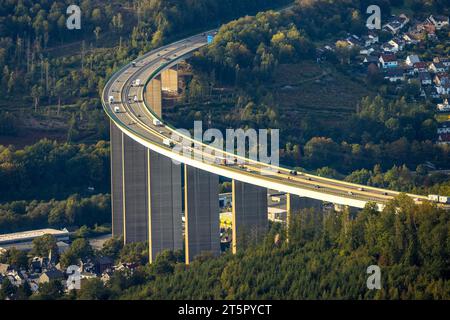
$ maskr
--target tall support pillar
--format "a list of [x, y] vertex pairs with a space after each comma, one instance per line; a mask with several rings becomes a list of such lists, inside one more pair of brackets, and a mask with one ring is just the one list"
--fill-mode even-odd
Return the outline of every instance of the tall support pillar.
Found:
[[112, 237], [120, 237], [124, 236], [124, 214], [123, 207], [124, 203], [123, 184], [123, 133], [111, 120], [110, 125], [110, 135], [111, 145], [110, 149], [111, 157], [111, 195], [112, 217]]
[[124, 243], [143, 242], [148, 240], [148, 212], [147, 166], [148, 158], [147, 149], [143, 146], [126, 135], [123, 135], [123, 157], [124, 207]]
[[232, 252], [236, 253], [238, 249], [245, 247], [247, 243], [260, 241], [264, 236], [268, 227], [267, 200], [267, 189], [238, 181], [234, 180], [232, 182], [232, 227], [233, 231], [232, 248]]
[[162, 118], [162, 85], [161, 76], [157, 76], [149, 82], [147, 86], [144, 94], [144, 98], [146, 102], [155, 113], [157, 115]]
[[111, 149], [112, 229], [114, 237], [123, 236], [124, 243], [141, 242], [149, 242], [149, 261], [153, 262], [159, 252], [165, 250], [180, 250], [182, 246], [181, 218], [182, 208], [181, 181], [181, 166], [175, 164], [168, 158], [151, 151], [122, 133], [118, 127], [111, 123]]
[[287, 213], [286, 220], [286, 230], [288, 234], [289, 230], [289, 229], [291, 225], [293, 217], [294, 217], [295, 213], [301, 210], [301, 201], [299, 196], [293, 194], [287, 193], [286, 196], [286, 209]]
[[182, 209], [181, 180], [181, 165], [173, 163], [171, 159], [147, 149], [147, 156], [149, 160], [147, 164], [149, 173], [147, 177], [149, 186], [148, 191], [148, 211], [149, 257], [150, 263], [154, 261], [158, 253], [164, 250], [180, 250], [182, 247], [182, 234], [181, 227], [182, 221], [181, 217]]
[[219, 176], [196, 168], [185, 165], [185, 239], [185, 250], [186, 264], [189, 264], [197, 256], [203, 252], [209, 252], [216, 256], [220, 254], [220, 241], [219, 208], [218, 192]]
[[177, 66], [164, 70], [161, 74], [162, 90], [165, 91], [177, 93], [178, 91], [178, 71]]

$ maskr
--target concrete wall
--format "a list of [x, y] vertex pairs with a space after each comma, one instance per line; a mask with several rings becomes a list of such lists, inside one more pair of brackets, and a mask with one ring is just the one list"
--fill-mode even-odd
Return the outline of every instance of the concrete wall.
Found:
[[189, 264], [195, 257], [203, 252], [208, 252], [216, 255], [220, 255], [220, 242], [219, 209], [218, 191], [219, 176], [205, 171], [188, 166], [185, 166], [185, 245], [186, 263]]
[[178, 250], [182, 248], [182, 235], [181, 226], [182, 222], [181, 218], [182, 210], [181, 179], [181, 166], [173, 163], [172, 160], [152, 151], [148, 150], [149, 157], [148, 168], [149, 174], [148, 178], [150, 203], [149, 210], [149, 258], [150, 262], [154, 261], [158, 253], [164, 250]]
[[144, 98], [147, 105], [160, 117], [162, 117], [162, 85], [161, 76], [157, 76], [152, 80], [149, 83], [146, 88], [146, 90], [144, 94]]
[[163, 91], [167, 91], [177, 93], [178, 91], [178, 73], [177, 66], [164, 70], [161, 74], [161, 80], [162, 84], [161, 86]]
[[123, 168], [122, 164], [123, 158], [123, 153], [122, 144], [123, 134], [117, 126], [112, 121], [110, 122], [111, 156], [111, 188], [112, 210], [112, 231], [113, 237], [119, 237], [123, 236], [124, 219], [123, 218]]
[[268, 227], [267, 200], [267, 189], [235, 180], [232, 180], [232, 187], [233, 196], [232, 207], [232, 217], [233, 231], [232, 252], [236, 253], [239, 248], [244, 247], [249, 243], [259, 242], [265, 235]]

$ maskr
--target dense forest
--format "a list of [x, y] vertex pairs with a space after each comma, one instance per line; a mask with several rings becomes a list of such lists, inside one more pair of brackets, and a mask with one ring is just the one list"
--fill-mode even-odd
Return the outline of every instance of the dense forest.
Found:
[[6, 147], [0, 146], [0, 191], [0, 201], [61, 198], [74, 193], [86, 194], [90, 189], [94, 192], [108, 192], [110, 177], [109, 143], [101, 141], [94, 145], [59, 143], [45, 139], [33, 145], [28, 146], [21, 150], [15, 150], [14, 146]]
[[[119, 262], [137, 263], [141, 265], [133, 272], [115, 272], [105, 286], [100, 279], [85, 280], [80, 291], [64, 295], [61, 285], [57, 282], [42, 285], [39, 294], [23, 294], [24, 289], [4, 285], [0, 291], [0, 296], [21, 299], [231, 299], [450, 299], [450, 243], [449, 239], [450, 223], [449, 214], [431, 204], [415, 205], [409, 197], [401, 195], [387, 206], [382, 212], [378, 212], [370, 205], [356, 215], [348, 213], [320, 212], [305, 210], [296, 215], [288, 233], [289, 242], [285, 242], [286, 234], [280, 225], [274, 223], [264, 242], [242, 249], [236, 256], [227, 252], [217, 259], [204, 254], [188, 266], [184, 265], [182, 252], [163, 252], [152, 265], [147, 264], [147, 245], [143, 243], [128, 244], [124, 248], [119, 240], [112, 239], [106, 243], [101, 251], [95, 252], [84, 239], [76, 239], [70, 249], [61, 256], [62, 264], [68, 264], [75, 259], [98, 255], [107, 255]], [[381, 290], [369, 290], [366, 285], [368, 275], [366, 271], [370, 265], [378, 265], [381, 270]], [[34, 242], [34, 251], [46, 253], [52, 245], [51, 239], [41, 239]], [[13, 250], [2, 258], [13, 264], [25, 263], [23, 255]]]
[[[74, 102], [80, 98], [91, 97], [89, 104], [98, 104], [97, 95], [105, 80], [117, 66], [139, 53], [160, 45], [168, 39], [181, 36], [180, 32], [184, 33], [201, 28], [215, 26], [223, 21], [272, 6], [287, 4], [287, 0], [270, 1], [266, 0], [252, 1], [214, 1], [210, 0], [196, 1], [107, 1], [83, 0], [80, 4], [82, 16], [82, 28], [78, 30], [68, 30], [65, 25], [67, 17], [66, 10], [71, 1], [0, 1], [0, 14], [3, 18], [0, 22], [1, 47], [0, 51], [1, 87], [2, 96], [8, 100], [20, 93], [31, 99], [36, 112], [42, 101], [48, 105]], [[96, 49], [106, 45], [113, 46], [114, 50]]]
[[109, 195], [98, 194], [90, 197], [83, 198], [78, 195], [73, 195], [64, 200], [36, 201], [38, 200], [27, 201], [23, 200], [9, 202], [4, 204], [0, 204], [0, 234], [21, 231], [50, 227], [57, 228], [62, 228], [70, 226], [74, 226], [92, 228], [99, 225], [111, 222], [111, 199]]
[[[316, 212], [307, 210], [297, 215], [289, 231], [289, 244], [277, 242], [277, 234], [284, 234], [278, 225], [274, 225], [264, 243], [249, 248], [235, 256], [227, 254], [218, 259], [203, 257], [188, 267], [181, 264], [177, 255], [163, 253], [155, 264], [144, 268], [134, 278], [138, 285], [132, 282], [121, 287], [117, 291], [117, 279], [113, 279], [105, 291], [112, 297], [147, 299], [328, 299], [446, 299], [450, 298], [450, 248], [449, 235], [450, 221], [447, 213], [429, 204], [417, 207], [407, 196], [399, 196], [382, 213], [377, 212], [369, 205], [355, 217], [349, 214]], [[379, 265], [382, 271], [382, 290], [369, 291], [366, 286], [366, 268], [372, 264]], [[80, 293], [86, 298], [89, 289]], [[145, 277], [139, 282], [138, 277]]]

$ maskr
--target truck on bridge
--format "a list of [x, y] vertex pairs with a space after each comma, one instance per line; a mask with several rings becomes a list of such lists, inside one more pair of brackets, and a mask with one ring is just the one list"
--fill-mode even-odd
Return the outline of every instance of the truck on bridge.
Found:
[[432, 201], [433, 202], [439, 203], [448, 204], [450, 203], [450, 197], [448, 196], [443, 196], [431, 194], [429, 195], [428, 196], [428, 200]]

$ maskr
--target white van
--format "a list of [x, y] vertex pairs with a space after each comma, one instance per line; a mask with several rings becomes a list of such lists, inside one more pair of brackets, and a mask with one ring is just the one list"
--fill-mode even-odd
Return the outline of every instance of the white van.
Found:
[[115, 108], [114, 106], [114, 111], [115, 113], [119, 113], [120, 112], [120, 108], [116, 106]]
[[108, 101], [110, 102], [108, 103], [113, 103], [114, 101], [114, 97], [113, 96], [109, 96]]

